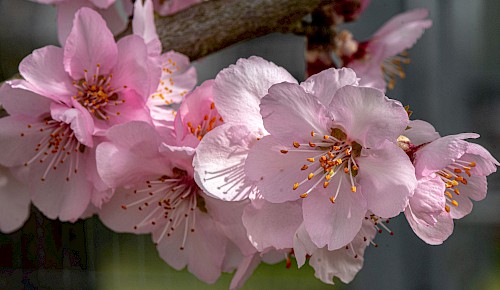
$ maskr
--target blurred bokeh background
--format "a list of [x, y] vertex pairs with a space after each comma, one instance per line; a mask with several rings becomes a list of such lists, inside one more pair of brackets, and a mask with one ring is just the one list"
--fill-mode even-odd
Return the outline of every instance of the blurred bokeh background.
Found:
[[[432, 123], [442, 135], [464, 132], [478, 132], [481, 136], [478, 142], [500, 159], [500, 26], [500, 0], [374, 0], [357, 22], [347, 25], [357, 39], [366, 39], [393, 15], [412, 8], [424, 7], [429, 10], [433, 25], [410, 52], [412, 63], [406, 67], [407, 78], [398, 81], [394, 90], [388, 92], [389, 96], [411, 106], [414, 119], [423, 119]], [[113, 233], [94, 218], [72, 224], [48, 220], [34, 209], [30, 218], [23, 228], [9, 235], [0, 234], [0, 289], [227, 289], [232, 275], [226, 274], [214, 285], [204, 285], [186, 271], [179, 272], [172, 269], [159, 258], [149, 236], [140, 236]], [[456, 221], [454, 234], [441, 246], [429, 246], [417, 238], [401, 216], [391, 221], [391, 229], [396, 233], [394, 237], [384, 233], [377, 236], [378, 248], [369, 247], [365, 256], [365, 265], [352, 283], [344, 286], [339, 280], [335, 286], [326, 285], [315, 279], [311, 267], [286, 269], [284, 262], [276, 265], [261, 265], [247, 283], [245, 289], [500, 289], [500, 174], [489, 177], [489, 192], [486, 199], [476, 204], [472, 214], [461, 220]], [[8, 78], [17, 73], [18, 63], [34, 49], [50, 44], [57, 45], [55, 8], [23, 0], [0, 0], [0, 81]], [[196, 62], [200, 83], [215, 76], [221, 69], [235, 62], [238, 58], [259, 55], [287, 69], [299, 80], [304, 80], [305, 65], [304, 60], [305, 40], [297, 36], [275, 34], [233, 46]]]

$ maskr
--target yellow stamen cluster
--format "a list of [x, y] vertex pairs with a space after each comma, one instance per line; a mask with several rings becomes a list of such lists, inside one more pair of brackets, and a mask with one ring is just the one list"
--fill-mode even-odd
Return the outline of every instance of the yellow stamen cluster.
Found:
[[[437, 172], [440, 177], [445, 183], [445, 187], [446, 189], [444, 193], [447, 202], [448, 203], [455, 207], [459, 206], [458, 202], [454, 198], [453, 192], [457, 197], [460, 193], [459, 188], [455, 188], [460, 184], [467, 185], [468, 183], [467, 179], [463, 176], [464, 172], [469, 178], [471, 175], [470, 169], [476, 166], [476, 162], [469, 162], [458, 160], [456, 162]], [[450, 212], [452, 208], [447, 204], [445, 206], [445, 211]]]
[[388, 84], [388, 88], [392, 90], [395, 86], [396, 76], [403, 79], [407, 76], [405, 75], [402, 64], [409, 64], [410, 60], [406, 51], [403, 51], [401, 54], [387, 59], [382, 63], [381, 68], [384, 78]]
[[[193, 125], [192, 122], [187, 122], [188, 129], [190, 133], [197, 137], [198, 140], [202, 140], [204, 135], [212, 130], [223, 122], [223, 119], [218, 114], [215, 109], [213, 101], [210, 105], [210, 109], [209, 113], [203, 116], [203, 120], [196, 126]], [[285, 150], [281, 150], [281, 153], [285, 154], [289, 151]]]

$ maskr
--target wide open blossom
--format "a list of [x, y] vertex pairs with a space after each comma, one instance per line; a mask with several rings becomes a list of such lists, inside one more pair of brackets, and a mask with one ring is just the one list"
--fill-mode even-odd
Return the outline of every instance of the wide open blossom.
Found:
[[74, 221], [79, 218], [91, 202], [98, 207], [108, 198], [108, 192], [98, 177], [95, 169], [94, 142], [92, 135], [92, 119], [78, 108], [71, 108], [34, 93], [26, 88], [29, 84], [24, 81], [13, 81], [4, 85], [0, 91], [0, 101], [11, 116], [0, 119], [0, 145], [3, 149], [0, 153], [0, 164], [11, 168], [20, 181], [28, 185], [32, 202], [48, 217], [52, 219], [58, 218], [64, 221]]
[[393, 143], [408, 125], [408, 116], [400, 103], [389, 99], [379, 90], [348, 85], [340, 86], [353, 76], [352, 71], [346, 70], [337, 81], [328, 72], [310, 80], [309, 87], [288, 83], [273, 85], [260, 103], [265, 129], [270, 133], [255, 144], [251, 149], [245, 164], [245, 175], [254, 182], [265, 199], [274, 203], [304, 199], [302, 204], [305, 227], [313, 242], [321, 248], [327, 245], [329, 250], [337, 249], [351, 241], [359, 230], [367, 209], [384, 218], [396, 216], [405, 208], [416, 186], [414, 169], [408, 157]]
[[50, 4], [56, 6], [57, 10], [58, 32], [58, 36], [60, 44], [64, 44], [72, 28], [75, 13], [81, 8], [86, 7], [90, 8], [98, 12], [105, 20], [112, 33], [116, 35], [124, 30], [127, 25], [127, 19], [125, 14], [131, 14], [132, 2], [129, 0], [120, 1], [112, 0], [32, 0], [30, 1], [46, 4]]
[[143, 37], [148, 47], [149, 54], [153, 57], [157, 57], [157, 62], [162, 66], [160, 81], [153, 94], [148, 97], [147, 105], [157, 126], [171, 126], [168, 122], [173, 121], [176, 112], [174, 105], [179, 104], [187, 93], [193, 89], [197, 82], [196, 69], [190, 65], [188, 57], [175, 51], [171, 51], [161, 54], [162, 47], [157, 34], [154, 22], [153, 4], [150, 0], [146, 0], [143, 5], [142, 1], [136, 1], [134, 8], [134, 17], [132, 24], [134, 34]]
[[[392, 18], [376, 32], [370, 40], [358, 44], [356, 50], [346, 49], [341, 49], [339, 57], [343, 60], [343, 66], [351, 68], [355, 70], [357, 76], [361, 78], [360, 85], [373, 87], [385, 91], [386, 87], [393, 89], [397, 77], [404, 78], [405, 76], [402, 65], [409, 63], [410, 60], [405, 50], [411, 48], [422, 35], [425, 29], [431, 27], [432, 21], [428, 19], [424, 19], [428, 16], [428, 11], [424, 9], [416, 9], [400, 14]], [[348, 32], [339, 33], [341, 37], [339, 46], [354, 47], [352, 37], [345, 36]]]
[[373, 241], [377, 232], [381, 232], [380, 227], [383, 227], [389, 231], [382, 220], [373, 215], [367, 214], [362, 222], [362, 226], [352, 241], [340, 248], [335, 250], [328, 250], [327, 247], [319, 248], [312, 242], [306, 230], [304, 225], [301, 225], [294, 237], [294, 255], [297, 261], [299, 268], [305, 264], [307, 256], [309, 259], [309, 263], [315, 270], [315, 276], [323, 282], [334, 285], [333, 278], [338, 277], [342, 282], [347, 283], [351, 282], [363, 266], [364, 260], [364, 253], [367, 247], [371, 244], [378, 247]]
[[450, 236], [453, 230], [453, 219], [459, 219], [470, 213], [473, 205], [471, 199], [477, 201], [485, 199], [487, 191], [487, 183], [486, 176], [494, 172], [499, 163], [487, 150], [478, 144], [470, 143], [463, 140], [469, 138], [479, 138], [477, 134], [467, 133], [436, 138], [432, 126], [422, 121], [418, 123], [414, 122], [410, 125], [413, 129], [407, 134], [409, 147], [405, 148], [415, 166], [415, 170], [418, 180], [418, 186], [405, 211], [405, 215], [411, 227], [418, 236], [429, 244], [440, 244]]
[[100, 15], [88, 8], [82, 8], [76, 14], [73, 27], [63, 48], [49, 46], [36, 50], [22, 61], [19, 68], [21, 74], [29, 84], [30, 89], [46, 97], [70, 107], [75, 107], [93, 119], [94, 127], [90, 129], [92, 134], [100, 134], [112, 125], [130, 120], [150, 120], [149, 112], [145, 105], [147, 98], [156, 89], [157, 83], [153, 87], [151, 79], [158, 81], [161, 71], [160, 66], [154, 66], [149, 58], [146, 45], [141, 37], [134, 35], [127, 36], [115, 43], [113, 36]]

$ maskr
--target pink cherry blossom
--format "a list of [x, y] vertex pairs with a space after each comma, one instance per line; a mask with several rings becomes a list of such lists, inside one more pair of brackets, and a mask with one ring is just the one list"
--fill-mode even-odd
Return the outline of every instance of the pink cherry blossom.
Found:
[[114, 39], [101, 16], [89, 8], [82, 8], [76, 14], [73, 27], [63, 48], [49, 46], [36, 50], [22, 61], [19, 68], [21, 75], [28, 81], [30, 89], [57, 102], [77, 108], [94, 120], [93, 134], [100, 134], [112, 125], [132, 120], [150, 120], [149, 112], [145, 105], [147, 97], [155, 90], [157, 85], [151, 85], [151, 79], [158, 79], [161, 73], [159, 66], [152, 66], [148, 54], [146, 45], [141, 37], [133, 35], [122, 38], [119, 42], [115, 43]]
[[265, 128], [270, 134], [259, 141], [251, 149], [245, 164], [245, 175], [254, 182], [265, 199], [276, 204], [303, 198], [303, 212], [305, 227], [314, 243], [321, 248], [327, 245], [329, 250], [337, 249], [353, 239], [360, 227], [367, 210], [386, 218], [396, 216], [405, 208], [416, 186], [414, 169], [408, 157], [393, 143], [408, 125], [408, 116], [400, 103], [389, 99], [379, 90], [339, 84], [352, 76], [346, 74], [330, 82], [322, 81], [327, 75], [312, 79], [309, 88], [287, 82], [272, 86], [260, 104]]
[[342, 282], [347, 283], [351, 282], [362, 267], [364, 262], [363, 256], [366, 249], [370, 244], [377, 246], [373, 241], [378, 229], [381, 229], [376, 225], [383, 225], [384, 222], [379, 220], [379, 218], [372, 215], [367, 215], [363, 221], [362, 226], [352, 241], [340, 248], [335, 250], [328, 250], [327, 247], [319, 248], [312, 242], [308, 234], [304, 225], [299, 228], [294, 237], [294, 254], [297, 260], [298, 266], [301, 267], [305, 264], [307, 255], [309, 258], [309, 263], [315, 270], [315, 276], [324, 283], [333, 284], [333, 278], [338, 277]]
[[[192, 159], [195, 151], [190, 147], [178, 147], [163, 144], [160, 136], [151, 125], [143, 122], [132, 122], [115, 126], [108, 131], [107, 138], [111, 141], [101, 143], [97, 149], [98, 170], [105, 182], [117, 191], [109, 203], [105, 204], [99, 214], [102, 221], [110, 228], [118, 232], [151, 233], [160, 255], [168, 264], [176, 269], [187, 267], [189, 271], [205, 282], [212, 283], [216, 281], [224, 267], [229, 242], [242, 241], [234, 231], [231, 238], [226, 237], [225, 231], [236, 228], [231, 224], [221, 227], [218, 213], [227, 210], [228, 205], [222, 201], [210, 198], [195, 184], [193, 177]], [[237, 246], [246, 247], [241, 242]], [[247, 246], [253, 248], [247, 241]]]
[[[96, 10], [105, 19], [108, 26], [115, 35], [125, 30], [127, 23], [127, 19], [124, 14], [131, 14], [131, 2], [128, 0], [123, 1], [109, 0], [30, 0], [38, 3], [55, 5], [57, 7], [58, 27], [58, 36], [60, 44], [64, 44], [72, 28], [74, 15], [81, 8], [86, 7]], [[117, 2], [121, 2], [121, 5]]]
[[[418, 146], [411, 146], [407, 152], [413, 160], [418, 181], [418, 186], [405, 211], [406, 218], [414, 231], [421, 239], [430, 244], [440, 244], [450, 236], [453, 230], [453, 219], [459, 219], [470, 213], [472, 209], [471, 199], [477, 201], [484, 199], [487, 191], [487, 185], [486, 176], [494, 172], [499, 164], [486, 149], [479, 145], [465, 141], [463, 139], [480, 137], [476, 134], [466, 133], [438, 138], [433, 141], [424, 143]], [[426, 134], [413, 134], [419, 137]]]
[[147, 44], [149, 53], [154, 58], [159, 58], [154, 61], [160, 64], [162, 68], [160, 80], [153, 94], [149, 96], [147, 105], [157, 126], [171, 127], [176, 112], [173, 105], [179, 104], [187, 93], [193, 89], [197, 82], [196, 69], [190, 65], [189, 58], [183, 54], [172, 51], [161, 54], [162, 47], [157, 34], [154, 22], [153, 6], [151, 0], [146, 0], [143, 5], [140, 1], [136, 1], [134, 8], [134, 18], [132, 24], [134, 34], [141, 36]]
[[48, 217], [53, 219], [58, 218], [64, 221], [74, 221], [79, 218], [91, 202], [98, 208], [108, 197], [107, 187], [103, 186], [96, 173], [93, 148], [94, 140], [91, 133], [92, 127], [92, 119], [78, 108], [73, 108], [54, 102], [27, 89], [29, 84], [24, 81], [12, 81], [3, 86], [0, 91], [0, 101], [11, 116], [0, 119], [0, 143], [3, 149], [0, 153], [0, 163], [11, 168], [18, 179], [29, 187], [31, 201]]
[[7, 168], [0, 166], [0, 232], [7, 233], [13, 232], [22, 227], [28, 218], [30, 213], [30, 204], [31, 206], [30, 196], [28, 188], [14, 177]]
[[402, 65], [410, 62], [405, 50], [411, 48], [422, 35], [425, 29], [431, 27], [432, 21], [428, 19], [424, 19], [428, 16], [428, 11], [424, 9], [416, 9], [400, 14], [392, 18], [377, 31], [370, 40], [360, 43], [356, 51], [349, 54], [340, 54], [343, 61], [343, 66], [352, 68], [361, 79], [359, 85], [373, 87], [385, 91], [387, 86], [390, 90], [394, 87], [396, 77], [404, 78], [405, 76]]

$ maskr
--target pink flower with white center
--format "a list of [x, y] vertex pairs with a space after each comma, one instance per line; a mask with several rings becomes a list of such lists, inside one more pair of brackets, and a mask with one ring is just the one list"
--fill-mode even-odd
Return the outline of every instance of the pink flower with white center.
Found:
[[223, 261], [226, 253], [227, 238], [218, 227], [212, 217], [212, 213], [223, 210], [225, 205], [209, 202], [207, 197], [194, 181], [193, 176], [192, 160], [194, 149], [187, 147], [178, 147], [162, 144], [160, 137], [152, 126], [143, 122], [131, 122], [110, 128], [107, 134], [109, 141], [101, 143], [97, 148], [98, 170], [104, 181], [111, 187], [117, 189], [112, 199], [105, 205], [99, 213], [101, 220], [114, 231], [138, 233], [151, 233], [160, 255], [168, 264], [176, 269], [181, 269], [187, 266], [189, 271], [205, 282], [212, 283], [216, 281], [222, 270]]
[[154, 22], [153, 5], [151, 0], [146, 0], [143, 5], [140, 1], [136, 1], [134, 8], [134, 18], [132, 23], [134, 34], [141, 36], [145, 41], [148, 47], [149, 54], [153, 57], [158, 57], [156, 61], [162, 66], [160, 81], [153, 94], [149, 96], [147, 103], [156, 125], [163, 126], [169, 126], [168, 122], [173, 121], [176, 111], [172, 105], [180, 103], [186, 94], [192, 90], [196, 84], [197, 80], [196, 72], [195, 68], [190, 65], [189, 58], [183, 54], [172, 51], [160, 55], [162, 48], [156, 30]]
[[459, 219], [470, 213], [472, 209], [471, 199], [477, 201], [485, 199], [487, 191], [487, 183], [486, 176], [494, 172], [499, 164], [483, 146], [463, 141], [468, 138], [479, 138], [477, 134], [467, 133], [436, 138], [430, 134], [432, 125], [425, 128], [421, 127], [416, 130], [424, 133], [409, 132], [406, 150], [415, 165], [415, 170], [419, 183], [414, 195], [411, 199], [405, 213], [407, 220], [414, 231], [421, 239], [430, 244], [440, 244], [450, 236], [453, 230], [453, 219]]
[[411, 48], [422, 35], [425, 29], [431, 27], [432, 21], [428, 19], [424, 19], [428, 16], [428, 11], [424, 9], [414, 9], [391, 18], [387, 23], [378, 30], [370, 40], [359, 43], [357, 51], [347, 54], [340, 54], [339, 56], [343, 61], [343, 66], [352, 68], [361, 79], [359, 85], [373, 87], [385, 91], [386, 87], [393, 89], [397, 77], [404, 78], [405, 74], [403, 70], [402, 64], [408, 64], [410, 60], [405, 50]]
[[301, 199], [305, 226], [313, 242], [321, 248], [327, 245], [329, 250], [338, 249], [353, 239], [359, 230], [367, 210], [386, 218], [398, 215], [405, 207], [416, 186], [416, 180], [413, 166], [404, 152], [393, 143], [408, 125], [408, 115], [400, 102], [388, 99], [380, 90], [346, 85], [332, 91], [326, 82], [312, 82], [317, 90], [306, 90], [297, 84], [283, 83], [272, 86], [260, 105], [265, 128], [270, 133], [255, 144], [251, 149], [245, 164], [245, 175], [256, 184], [263, 197], [270, 202], [279, 203]]
[[309, 263], [315, 270], [315, 276], [323, 282], [329, 284], [334, 284], [333, 278], [338, 277], [342, 282], [347, 283], [351, 282], [363, 266], [364, 260], [363, 256], [366, 249], [370, 244], [377, 246], [373, 241], [378, 230], [380, 230], [379, 225], [384, 227], [390, 231], [379, 218], [373, 215], [367, 215], [363, 221], [360, 229], [352, 241], [340, 248], [335, 250], [328, 250], [327, 247], [319, 248], [312, 242], [303, 223], [294, 236], [294, 256], [296, 257], [299, 268], [305, 264], [307, 256], [309, 259]]
[[177, 140], [177, 144], [182, 144], [182, 146], [188, 146], [194, 148], [196, 148], [205, 135], [223, 123], [223, 119], [219, 114], [215, 106], [213, 96], [213, 80], [207, 80], [198, 87], [195, 90], [188, 94], [180, 105], [175, 118], [174, 123], [175, 136]]
[[20, 181], [28, 185], [31, 196], [31, 201], [48, 217], [52, 219], [58, 218], [64, 221], [74, 221], [80, 217], [91, 201], [97, 207], [107, 199], [108, 193], [96, 175], [94, 151], [92, 147], [94, 141], [91, 134], [92, 126], [92, 119], [78, 108], [71, 108], [54, 102], [27, 89], [28, 84], [24, 81], [12, 81], [3, 86], [0, 91], [0, 101], [11, 116], [0, 119], [0, 146], [5, 149], [0, 152], [0, 164], [11, 168]]
[[30, 204], [31, 206], [30, 196], [28, 188], [14, 177], [7, 168], [0, 166], [0, 232], [5, 233], [11, 233], [21, 228], [28, 218], [30, 213]]
[[[50, 4], [56, 6], [57, 10], [58, 30], [58, 36], [60, 44], [64, 44], [72, 28], [74, 15], [80, 8], [87, 7], [95, 10], [105, 19], [108, 26], [115, 35], [126, 29], [128, 19], [125, 14], [131, 14], [132, 10], [132, 2], [128, 0], [123, 1], [109, 0], [31, 0], [31, 1], [43, 4]], [[121, 1], [121, 5], [117, 3]]]
[[202, 2], [204, 0], [154, 0], [153, 3], [154, 3], [154, 7], [158, 14], [162, 15], [163, 16], [174, 14], [187, 8], [194, 5]]
[[76, 14], [73, 27], [63, 48], [49, 46], [36, 50], [22, 61], [19, 68], [21, 75], [28, 81], [30, 89], [41, 95], [68, 106], [78, 108], [94, 120], [93, 134], [100, 134], [112, 125], [132, 120], [150, 120], [149, 112], [145, 105], [147, 97], [154, 91], [151, 84], [151, 77], [160, 75], [160, 67], [152, 67], [148, 57], [147, 47], [141, 37], [133, 35], [122, 38], [119, 42], [115, 43], [114, 39], [101, 16], [89, 8], [82, 8]]

